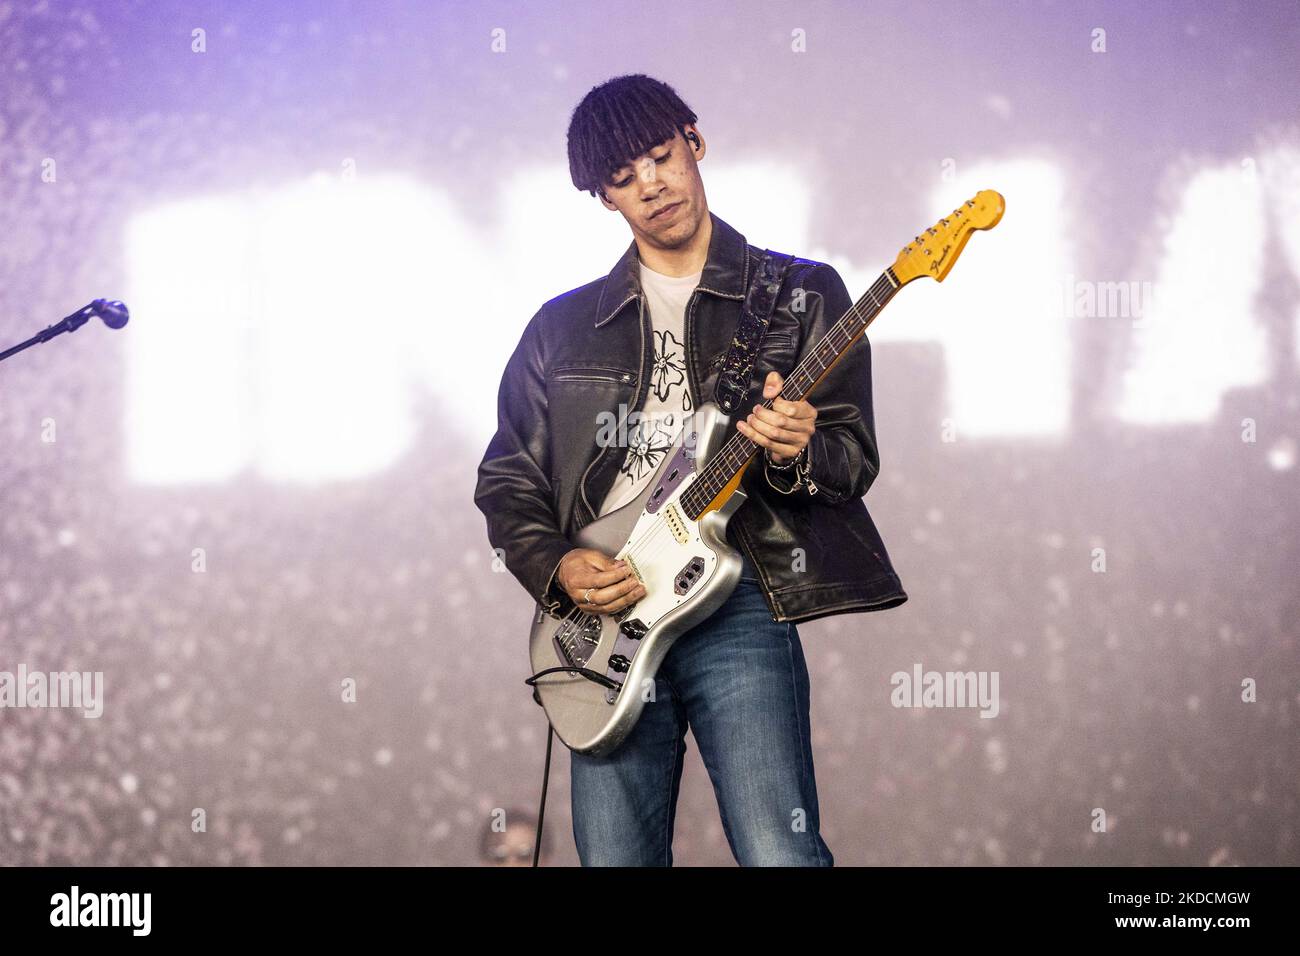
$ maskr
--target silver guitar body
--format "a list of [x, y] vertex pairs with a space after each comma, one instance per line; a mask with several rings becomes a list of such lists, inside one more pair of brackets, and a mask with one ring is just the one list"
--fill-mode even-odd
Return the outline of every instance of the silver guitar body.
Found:
[[685, 422], [672, 449], [637, 498], [582, 528], [573, 543], [630, 561], [646, 588], [646, 595], [629, 608], [610, 616], [576, 611], [565, 618], [537, 609], [530, 635], [530, 657], [534, 674], [550, 667], [582, 666], [623, 685], [617, 692], [579, 673], [555, 673], [536, 678], [535, 686], [550, 723], [563, 743], [573, 751], [598, 756], [611, 752], [627, 737], [653, 693], [655, 672], [677, 638], [715, 612], [732, 593], [741, 575], [742, 555], [725, 540], [726, 525], [746, 496], [738, 487], [723, 506], [703, 515], [699, 522], [692, 522], [678, 501], [722, 443], [730, 419], [714, 403], [704, 403]]

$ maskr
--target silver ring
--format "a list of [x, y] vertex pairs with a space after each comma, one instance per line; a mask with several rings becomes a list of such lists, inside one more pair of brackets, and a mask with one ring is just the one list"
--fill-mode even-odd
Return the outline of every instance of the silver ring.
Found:
[[594, 592], [594, 587], [590, 587], [584, 594], [582, 603], [586, 603], [588, 604], [592, 603], [590, 597], [593, 590]]

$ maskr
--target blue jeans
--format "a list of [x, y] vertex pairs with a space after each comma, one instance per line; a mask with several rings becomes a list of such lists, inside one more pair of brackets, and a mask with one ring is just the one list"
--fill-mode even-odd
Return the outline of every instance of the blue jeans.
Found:
[[821, 836], [809, 724], [809, 678], [796, 626], [773, 622], [752, 563], [745, 557], [740, 584], [718, 611], [676, 640], [656, 674], [654, 699], [646, 704], [630, 735], [612, 753], [598, 758], [570, 751], [573, 829], [579, 857], [583, 866], [671, 866], [674, 817], [686, 750], [685, 731], [690, 726], [717, 797], [723, 827], [733, 855], [740, 865], [833, 866], [833, 857]]

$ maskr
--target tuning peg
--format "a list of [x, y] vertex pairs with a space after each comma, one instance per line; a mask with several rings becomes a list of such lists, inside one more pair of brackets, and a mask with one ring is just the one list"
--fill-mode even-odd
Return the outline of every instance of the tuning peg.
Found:
[[975, 204], [973, 200], [967, 200], [965, 204], [967, 207], [974, 208]]

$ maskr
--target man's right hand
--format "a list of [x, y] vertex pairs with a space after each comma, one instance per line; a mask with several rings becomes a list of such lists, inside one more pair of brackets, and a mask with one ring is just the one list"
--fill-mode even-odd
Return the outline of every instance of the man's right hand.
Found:
[[[646, 590], [634, 573], [632, 567], [597, 550], [588, 548], [578, 548], [570, 551], [562, 558], [557, 571], [557, 578], [561, 587], [582, 611], [609, 614], [616, 612], [645, 596]], [[585, 599], [590, 588], [590, 601]]]

